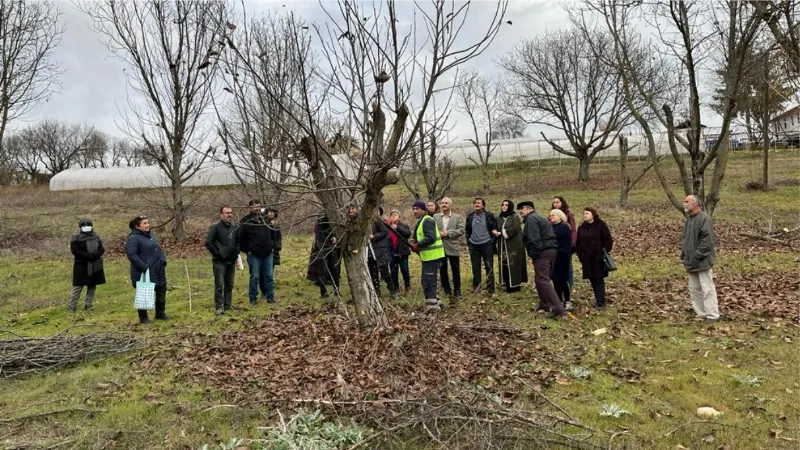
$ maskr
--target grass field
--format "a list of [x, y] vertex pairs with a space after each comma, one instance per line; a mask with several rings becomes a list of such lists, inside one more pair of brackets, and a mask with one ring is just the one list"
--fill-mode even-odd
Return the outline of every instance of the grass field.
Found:
[[[618, 165], [592, 165], [589, 184], [577, 183], [577, 165], [537, 167], [524, 172], [511, 165], [497, 168], [491, 193], [480, 193], [481, 179], [475, 170], [463, 170], [451, 194], [458, 212], [466, 212], [474, 195], [481, 194], [494, 212], [504, 198], [534, 201], [541, 212], [555, 195], [564, 195], [578, 216], [584, 205], [595, 205], [612, 230], [620, 270], [607, 279], [610, 305], [602, 314], [590, 309], [591, 291], [586, 283], [576, 282], [574, 315], [556, 323], [528, 311], [537, 297], [531, 286], [516, 294], [487, 299], [478, 294], [467, 296], [462, 307], [444, 313], [452, 318], [480, 316], [534, 332], [537, 350], [555, 356], [550, 362], [555, 381], [542, 386], [543, 392], [579, 422], [619, 434], [607, 447], [635, 449], [788, 449], [800, 446], [800, 354], [798, 350], [798, 237], [788, 236], [786, 245], [742, 236], [768, 228], [795, 228], [800, 220], [800, 155], [796, 152], [776, 153], [771, 163], [774, 187], [766, 192], [745, 190], [745, 184], [760, 177], [759, 155], [742, 154], [731, 157], [715, 222], [719, 241], [716, 273], [723, 321], [711, 326], [693, 321], [683, 268], [679, 265], [681, 216], [670, 206], [653, 175], [649, 174], [631, 194], [629, 209], [618, 208]], [[276, 424], [276, 410], [267, 406], [225, 407], [236, 401], [221, 387], [186, 378], [175, 364], [135, 364], [160, 350], [181, 347], [181, 336], [196, 331], [212, 336], [247, 326], [249, 319], [262, 320], [300, 305], [320, 307], [316, 288], [304, 278], [311, 241], [308, 224], [299, 224], [286, 234], [282, 262], [276, 271], [278, 305], [238, 311], [213, 321], [211, 264], [197, 238], [214, 219], [216, 206], [238, 198], [237, 192], [214, 190], [195, 210], [189, 224], [192, 245], [179, 247], [165, 246], [168, 260], [168, 321], [141, 326], [136, 323], [127, 262], [118, 250], [131, 216], [147, 211], [148, 191], [51, 192], [35, 188], [0, 189], [0, 323], [1, 336], [50, 336], [69, 328], [74, 333], [117, 331], [133, 334], [145, 342], [145, 349], [121, 356], [93, 360], [47, 373], [0, 380], [0, 448], [132, 448], [197, 448], [242, 437], [243, 448], [262, 448], [263, 427]], [[83, 216], [90, 216], [111, 252], [104, 262], [108, 283], [98, 288], [94, 311], [71, 314], [65, 310], [71, 282], [70, 236]], [[386, 204], [409, 212], [410, 197], [400, 185], [385, 190]], [[396, 305], [408, 315], [423, 304], [418, 288]], [[237, 272], [234, 303], [245, 305], [247, 271]], [[700, 406], [711, 406], [724, 413], [718, 420], [701, 420], [694, 413]], [[617, 418], [600, 416], [601, 407], [614, 403], [630, 413]], [[411, 435], [405, 448], [440, 448]], [[463, 285], [471, 284], [467, 257], [461, 260]], [[413, 285], [418, 285], [419, 262], [412, 260]], [[604, 335], [591, 333], [605, 327]]]

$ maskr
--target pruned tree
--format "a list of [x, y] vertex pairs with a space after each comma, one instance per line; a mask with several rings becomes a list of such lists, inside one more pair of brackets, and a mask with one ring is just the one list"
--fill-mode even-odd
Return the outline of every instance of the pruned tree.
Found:
[[[277, 104], [280, 114], [262, 107], [276, 121], [286, 120], [286, 127], [297, 126], [301, 133], [291, 133], [290, 158], [297, 158], [299, 172], [277, 188], [311, 194], [332, 225], [341, 249], [357, 320], [365, 329], [387, 325], [385, 312], [370, 280], [366, 258], [367, 239], [385, 188], [399, 181], [399, 168], [408, 160], [436, 93], [449, 88], [445, 83], [446, 74], [481, 54], [499, 32], [508, 2], [504, 0], [490, 6], [485, 28], [472, 21], [467, 32], [466, 21], [475, 4], [415, 3], [413, 15], [399, 16], [395, 2], [368, 4], [340, 0], [337, 4], [321, 3], [325, 24], [294, 25], [287, 42], [292, 54], [285, 60], [299, 76], [299, 95], [283, 96], [279, 86], [261, 72], [259, 58], [264, 50], [253, 36], [250, 21], [235, 20], [234, 45], [226, 51], [225, 58], [235, 59], [241, 68], [240, 84], [230, 76], [225, 78], [228, 89], [242, 89], [244, 84], [257, 87], [264, 99]], [[343, 131], [356, 139], [360, 147], [359, 157], [350, 168], [340, 164], [328, 144], [335, 132], [328, 127], [332, 117], [343, 126]], [[355, 218], [347, 214], [347, 204], [357, 199], [361, 209]], [[411, 84], [424, 83], [424, 90], [411, 90]], [[281, 40], [285, 36], [270, 36]]]
[[44, 0], [0, 0], [0, 155], [3, 151], [5, 133], [10, 123], [26, 115], [33, 107], [49, 99], [50, 95], [59, 87], [59, 79], [62, 69], [54, 57], [54, 53], [61, 40], [64, 29], [58, 22], [60, 14], [54, 3]]
[[[736, 112], [736, 100], [742, 79], [751, 68], [747, 63], [747, 53], [761, 25], [760, 17], [745, 3], [734, 1], [709, 3], [701, 2], [655, 2], [647, 4], [624, 4], [610, 1], [592, 2], [586, 1], [586, 8], [597, 12], [605, 28], [612, 37], [613, 61], [620, 75], [626, 102], [636, 120], [645, 133], [657, 177], [672, 205], [683, 213], [682, 199], [676, 197], [671, 186], [657, 163], [651, 125], [654, 119], [666, 129], [670, 150], [677, 164], [684, 195], [695, 194], [701, 201], [710, 215], [718, 203], [729, 151], [728, 140], [731, 122]], [[701, 138], [701, 88], [702, 70], [708, 69], [709, 55], [716, 51], [724, 62], [722, 100], [724, 104], [719, 138], [707, 145]], [[652, 94], [649, 84], [662, 73], [671, 71], [680, 74], [680, 85], [675, 87], [675, 92], [688, 92], [688, 102], [677, 99], [662, 102]], [[659, 32], [657, 42], [645, 42], [634, 29], [636, 15], [643, 18]], [[685, 112], [685, 135], [678, 127], [674, 115], [675, 108]], [[705, 176], [713, 162], [711, 186], [706, 189]], [[688, 153], [690, 166], [688, 171], [678, 144]], [[579, 22], [587, 30], [586, 22]], [[655, 63], [647, 63], [648, 56]]]
[[490, 158], [496, 149], [494, 127], [505, 115], [502, 108], [503, 90], [498, 82], [473, 70], [464, 70], [461, 75], [456, 86], [456, 109], [467, 116], [470, 123], [472, 136], [466, 139], [475, 151], [476, 155], [467, 157], [481, 172], [484, 192], [490, 192]]
[[437, 202], [442, 199], [451, 188], [455, 179], [457, 172], [455, 161], [446, 154], [442, 154], [438, 144], [438, 135], [436, 126], [424, 126], [419, 127], [419, 138], [416, 147], [411, 149], [408, 164], [408, 170], [402, 170], [401, 178], [406, 187], [412, 194], [416, 200], [422, 200], [419, 179], [421, 178], [426, 190], [425, 200], [433, 200]]
[[494, 125], [493, 134], [494, 134], [493, 139], [516, 139], [525, 137], [525, 131], [527, 127], [525, 120], [520, 117], [513, 115], [506, 115], [499, 118]]
[[[589, 166], [597, 154], [613, 145], [621, 129], [630, 123], [632, 119], [626, 104], [619, 81], [618, 73], [603, 62], [610, 50], [610, 39], [607, 33], [591, 30], [584, 33], [575, 27], [568, 30], [547, 32], [540, 37], [521, 42], [514, 51], [504, 56], [501, 61], [507, 82], [509, 111], [529, 123], [540, 125], [562, 132], [571, 146], [566, 149], [541, 131], [542, 137], [555, 151], [579, 159], [579, 181], [588, 181]], [[587, 45], [587, 40], [591, 40], [593, 45]]]
[[[82, 158], [87, 154], [89, 159], [93, 159], [96, 154], [102, 154], [105, 150], [105, 140], [92, 125], [84, 124], [72, 124], [51, 120], [45, 120], [29, 126], [22, 130], [19, 135], [23, 141], [24, 153], [31, 155], [29, 161], [30, 165], [37, 159], [49, 174], [54, 175], [68, 169], [74, 165], [85, 167], [90, 165], [80, 165], [87, 160]], [[33, 153], [39, 157], [32, 157]]]
[[226, 36], [224, 18], [227, 8], [222, 0], [159, 0], [128, 2], [105, 0], [99, 2], [83, 2], [80, 7], [90, 17], [95, 30], [105, 36], [105, 45], [128, 66], [125, 70], [134, 95], [129, 97], [129, 115], [126, 119], [128, 136], [155, 161], [170, 183], [171, 234], [179, 242], [185, 238], [185, 218], [194, 201], [186, 197], [184, 184], [196, 174], [207, 157], [212, 130], [205, 118], [210, 109], [214, 82], [218, 69], [217, 58], [229, 40]]

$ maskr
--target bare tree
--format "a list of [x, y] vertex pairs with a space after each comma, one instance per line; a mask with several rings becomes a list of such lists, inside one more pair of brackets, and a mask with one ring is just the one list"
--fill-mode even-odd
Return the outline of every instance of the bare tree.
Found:
[[496, 149], [494, 127], [505, 115], [502, 107], [503, 91], [498, 82], [480, 74], [472, 69], [463, 71], [456, 87], [456, 109], [468, 116], [472, 131], [472, 137], [465, 139], [472, 145], [477, 155], [467, 157], [482, 172], [483, 190], [488, 193], [490, 189], [490, 168], [489, 164], [491, 156]]
[[5, 131], [10, 123], [28, 113], [35, 106], [48, 98], [58, 87], [58, 80], [62, 71], [60, 66], [53, 58], [55, 50], [59, 43], [63, 34], [63, 27], [58, 25], [59, 12], [53, 3], [48, 1], [12, 0], [0, 0], [0, 153], [2, 153]]
[[790, 69], [797, 74], [800, 74], [800, 2], [797, 0], [771, 1], [751, 0], [749, 3], [759, 16], [762, 21], [767, 24], [769, 30], [777, 43], [783, 50], [787, 56], [790, 64]]
[[493, 139], [516, 139], [525, 137], [525, 131], [527, 127], [525, 120], [520, 117], [513, 115], [507, 115], [499, 118], [495, 124], [493, 132], [494, 134]]
[[[321, 4], [326, 20], [324, 25], [295, 26], [287, 42], [293, 52], [287, 60], [299, 73], [300, 95], [284, 97], [278, 86], [262, 74], [258, 60], [263, 50], [252, 36], [248, 20], [237, 21], [236, 44], [225, 53], [242, 65], [241, 78], [258, 87], [264, 98], [279, 105], [280, 115], [264, 108], [278, 122], [285, 116], [287, 125], [300, 127], [299, 139], [291, 132], [291, 158], [297, 158], [300, 173], [281, 187], [312, 194], [330, 222], [334, 224], [334, 233], [341, 248], [349, 286], [359, 323], [366, 328], [386, 326], [387, 318], [369, 277], [365, 250], [370, 229], [377, 217], [376, 211], [382, 200], [384, 188], [399, 181], [399, 168], [409, 158], [435, 94], [443, 88], [444, 75], [483, 52], [499, 31], [508, 2], [504, 0], [491, 7], [485, 29], [476, 33], [476, 22], [469, 25], [469, 34], [461, 35], [474, 4], [414, 3], [414, 14], [399, 16], [394, 2], [366, 4], [344, 1], [332, 6], [328, 3]], [[359, 157], [349, 169], [338, 162], [329, 145], [333, 132], [325, 125], [331, 123], [331, 116], [343, 124], [346, 134], [355, 138], [360, 146]], [[360, 211], [356, 217], [347, 215], [347, 204], [360, 199]], [[225, 77], [228, 89], [242, 89], [232, 77]], [[317, 42], [318, 53], [312, 53], [308, 35]], [[424, 80], [424, 90], [411, 90], [416, 81]]]
[[109, 166], [106, 159], [110, 149], [109, 144], [109, 139], [107, 135], [91, 127], [84, 126], [89, 129], [85, 144], [82, 150], [76, 155], [75, 162], [80, 168], [104, 168]]
[[[29, 126], [21, 131], [20, 135], [26, 148], [26, 153], [38, 155], [38, 160], [51, 175], [57, 174], [74, 166], [92, 159], [99, 152], [104, 150], [105, 143], [93, 126], [84, 124], [70, 124], [53, 120], [45, 120]], [[80, 167], [89, 167], [88, 163]], [[82, 158], [87, 155], [87, 159]]]
[[[729, 151], [728, 140], [731, 121], [736, 111], [736, 100], [741, 81], [748, 70], [747, 53], [761, 24], [759, 17], [746, 3], [733, 1], [708, 4], [701, 2], [655, 2], [644, 6], [603, 1], [585, 3], [589, 9], [599, 12], [605, 27], [612, 37], [615, 65], [620, 74], [627, 104], [636, 120], [645, 132], [656, 174], [668, 198], [675, 208], [683, 213], [682, 200], [678, 198], [657, 163], [651, 125], [654, 118], [666, 129], [671, 153], [676, 161], [684, 194], [695, 194], [711, 215], [718, 202]], [[722, 124], [718, 138], [707, 146], [701, 139], [701, 79], [710, 55], [716, 51], [725, 62], [723, 69]], [[677, 100], [660, 102], [651, 94], [649, 85], [666, 71], [679, 71], [683, 88], [676, 86], [675, 92], [688, 91], [688, 103]], [[641, 14], [658, 32], [659, 44], [645, 44], [631, 28], [635, 26], [634, 14]], [[682, 123], [688, 130], [684, 136], [679, 130], [673, 112], [675, 106], [686, 113], [687, 118]], [[713, 164], [711, 187], [706, 189], [705, 179], [706, 171]], [[691, 168], [689, 172], [678, 145], [689, 154]], [[655, 63], [647, 63], [647, 53]], [[637, 104], [642, 99], [645, 105]]]
[[5, 147], [15, 166], [26, 174], [30, 182], [34, 184], [40, 179], [42, 163], [41, 151], [33, 146], [23, 137], [22, 133], [15, 133], [5, 139]]
[[218, 70], [217, 57], [230, 40], [226, 35], [224, 20], [227, 5], [219, 0], [155, 0], [143, 2], [124, 2], [105, 0], [101, 2], [84, 2], [80, 8], [89, 15], [96, 30], [107, 38], [105, 43], [114, 54], [127, 64], [126, 72], [135, 97], [129, 97], [131, 117], [127, 120], [128, 134], [155, 162], [170, 182], [172, 235], [178, 242], [186, 237], [184, 223], [193, 201], [186, 198], [184, 184], [196, 174], [207, 157], [212, 128], [204, 119], [210, 108], [215, 77]]
[[658, 155], [655, 161], [649, 156], [644, 165], [635, 176], [631, 177], [628, 171], [628, 156], [631, 149], [628, 137], [620, 133], [618, 137], [621, 177], [620, 175], [621, 184], [619, 202], [619, 206], [624, 208], [628, 206], [629, 195], [632, 190], [654, 165], [657, 162], [663, 159], [663, 155]]
[[[622, 128], [631, 122], [631, 116], [626, 106], [617, 73], [602, 62], [610, 48], [610, 39], [606, 33], [590, 31], [588, 35], [575, 28], [564, 31], [547, 32], [541, 37], [520, 43], [514, 51], [502, 58], [501, 65], [506, 74], [508, 89], [509, 108], [514, 114], [530, 123], [541, 125], [563, 132], [570, 144], [570, 148], [564, 148], [542, 132], [542, 136], [555, 151], [578, 159], [580, 163], [579, 170], [579, 180], [588, 181], [589, 166], [596, 155], [611, 146]], [[591, 40], [595, 45], [587, 45], [587, 40]]]
[[[253, 82], [239, 58], [223, 58], [224, 73], [229, 85], [223, 88], [226, 93], [217, 111], [219, 123], [218, 134], [223, 144], [225, 154], [213, 157], [232, 168], [240, 183], [251, 198], [271, 198], [271, 203], [279, 205], [284, 189], [273, 189], [274, 184], [284, 185], [297, 175], [295, 160], [291, 155], [293, 148], [302, 136], [303, 131], [292, 119], [289, 112], [283, 110], [284, 105], [291, 105], [291, 99], [303, 95], [303, 73], [313, 68], [314, 60], [309, 60], [305, 66], [293, 65], [292, 60], [297, 48], [308, 48], [311, 38], [307, 32], [299, 36], [300, 42], [294, 42], [295, 32], [309, 26], [300, 19], [289, 15], [271, 14], [261, 17], [253, 18], [245, 29], [247, 50], [257, 51], [259, 56], [252, 61], [253, 67], [264, 84], [269, 84], [269, 92], [275, 93], [275, 97], [270, 97], [263, 86]], [[340, 126], [333, 124], [331, 130], [336, 129], [329, 141], [332, 153], [350, 155], [357, 142]]]
[[426, 127], [422, 125], [419, 129], [419, 138], [417, 146], [410, 151], [409, 169], [402, 171], [401, 178], [406, 187], [414, 196], [418, 200], [422, 199], [420, 192], [419, 178], [422, 178], [426, 191], [426, 200], [433, 200], [437, 202], [443, 198], [452, 186], [457, 172], [457, 168], [453, 159], [446, 155], [441, 154], [438, 145], [438, 134], [435, 130], [426, 132]]

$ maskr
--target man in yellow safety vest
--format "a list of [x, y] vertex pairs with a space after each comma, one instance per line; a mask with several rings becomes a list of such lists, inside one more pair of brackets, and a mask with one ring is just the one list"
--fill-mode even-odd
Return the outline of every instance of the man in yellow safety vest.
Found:
[[426, 312], [435, 312], [441, 310], [441, 303], [437, 296], [437, 271], [445, 253], [439, 230], [433, 217], [426, 215], [426, 203], [417, 200], [412, 206], [412, 212], [418, 220], [414, 235], [409, 240], [415, 253], [419, 254], [422, 261], [422, 274], [421, 281], [425, 296]]

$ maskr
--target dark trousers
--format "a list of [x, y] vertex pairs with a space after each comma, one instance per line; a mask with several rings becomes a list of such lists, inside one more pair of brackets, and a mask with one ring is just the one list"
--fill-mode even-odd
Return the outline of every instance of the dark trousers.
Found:
[[553, 265], [558, 252], [554, 249], [544, 250], [534, 262], [535, 278], [535, 287], [540, 301], [540, 305], [554, 312], [564, 312], [564, 306], [559, 299], [550, 278], [552, 271]]
[[605, 285], [604, 278], [591, 278], [590, 281], [592, 288], [594, 292], [596, 306], [603, 307], [605, 306]]
[[452, 272], [453, 280], [453, 291], [455, 296], [460, 297], [461, 295], [461, 282], [460, 263], [460, 259], [458, 255], [453, 256], [445, 256], [441, 261], [439, 272], [443, 289], [446, 295], [451, 295], [451, 289], [448, 271], [448, 262]]
[[232, 263], [227, 264], [221, 263], [213, 263], [214, 285], [214, 301], [215, 309], [230, 309], [235, 276], [235, 265]]
[[562, 304], [566, 306], [566, 302], [570, 302], [570, 289], [568, 281], [562, 281], [552, 280], [554, 289], [555, 289], [556, 293]]
[[317, 285], [319, 286], [321, 296], [325, 297], [329, 295], [327, 285], [332, 284], [334, 288], [334, 295], [338, 296], [339, 294], [341, 267], [340, 263], [338, 260], [338, 252], [330, 251], [325, 257], [322, 262], [321, 273], [317, 281]]
[[392, 281], [399, 291], [399, 275], [401, 272], [404, 282], [404, 288], [409, 291], [410, 287], [409, 257], [409, 255], [394, 255], [390, 267]]
[[394, 283], [391, 276], [389, 265], [383, 265], [379, 266], [376, 260], [372, 258], [368, 258], [368, 267], [373, 285], [377, 295], [380, 297], [381, 293], [380, 280], [382, 279], [387, 285], [391, 295], [397, 293], [397, 287]]
[[[155, 310], [156, 318], [161, 318], [165, 317], [166, 288], [166, 285], [161, 286], [157, 285], [155, 287]], [[148, 318], [148, 310], [137, 310], [140, 321]]]
[[426, 302], [433, 301], [438, 305], [437, 292], [437, 273], [441, 260], [435, 260], [431, 261], [422, 261], [422, 271], [421, 282]]
[[469, 244], [470, 257], [472, 269], [473, 280], [472, 284], [474, 289], [481, 285], [481, 260], [483, 260], [483, 264], [486, 275], [486, 288], [489, 293], [493, 293], [495, 289], [494, 282], [493, 262], [494, 250], [495, 249], [492, 241], [479, 245]]

